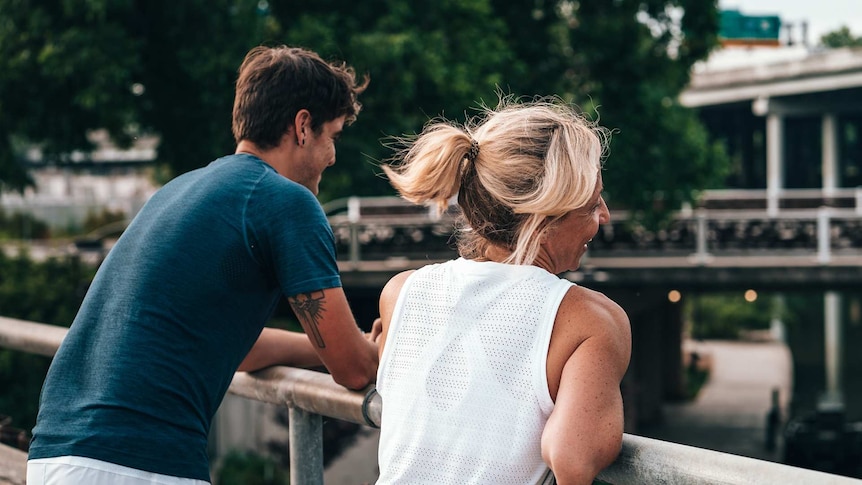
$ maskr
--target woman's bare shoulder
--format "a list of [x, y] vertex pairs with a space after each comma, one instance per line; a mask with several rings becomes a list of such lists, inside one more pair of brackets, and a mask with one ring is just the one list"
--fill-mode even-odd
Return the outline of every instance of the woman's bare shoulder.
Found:
[[631, 331], [629, 319], [624, 309], [610, 298], [598, 291], [579, 286], [573, 286], [563, 298], [557, 315], [556, 326], [566, 334], [577, 344], [591, 338], [606, 340], [619, 350], [622, 355], [630, 352], [631, 340]]
[[561, 303], [558, 313], [558, 317], [562, 316], [566, 319], [575, 319], [588, 323], [592, 323], [600, 325], [604, 324], [613, 326], [618, 325], [628, 327], [629, 323], [628, 317], [625, 311], [621, 306], [601, 292], [580, 286], [573, 286], [566, 294]]
[[394, 305], [397, 300], [403, 286], [409, 276], [415, 272], [415, 270], [408, 270], [397, 274], [388, 281], [382, 290], [380, 298], [381, 306], [385, 304], [390, 307], [394, 306]]

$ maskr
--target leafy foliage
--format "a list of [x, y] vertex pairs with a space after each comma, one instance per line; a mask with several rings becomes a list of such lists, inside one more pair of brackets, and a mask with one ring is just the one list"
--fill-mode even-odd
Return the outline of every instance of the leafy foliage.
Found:
[[[26, 253], [11, 258], [0, 250], [0, 316], [64, 326], [71, 324], [94, 272], [93, 268], [88, 267], [75, 258], [61, 259], [49, 259], [44, 262], [34, 262]], [[50, 361], [47, 357], [16, 351], [0, 349], [0, 400], [0, 413], [13, 417], [15, 426], [28, 429], [35, 424], [39, 392]]]
[[10, 134], [22, 138], [22, 142], [38, 142], [49, 157], [61, 158], [72, 149], [89, 147], [83, 130], [105, 126], [120, 140], [125, 127], [132, 121], [131, 95], [126, 88], [130, 85], [137, 57], [129, 54], [136, 51], [136, 47], [120, 26], [112, 21], [117, 8], [129, 8], [129, 2], [88, 1], [80, 2], [4, 0], [0, 4], [0, 69], [4, 72], [0, 85], [0, 165], [11, 178], [3, 180], [7, 185], [20, 186], [23, 178], [18, 172], [12, 153]]
[[696, 295], [687, 302], [686, 312], [691, 323], [691, 334], [693, 338], [702, 339], [738, 339], [742, 330], [761, 330], [769, 328], [772, 315], [780, 309], [774, 307], [775, 303], [769, 295], [760, 295], [754, 302], [749, 302], [744, 299], [742, 294], [716, 293], [712, 294]]
[[88, 147], [87, 130], [106, 127], [117, 141], [127, 143], [143, 132], [160, 134], [159, 161], [172, 167], [172, 176], [197, 167], [233, 150], [230, 116], [237, 65], [249, 48], [260, 43], [301, 45], [318, 51], [326, 58], [345, 59], [373, 80], [361, 99], [365, 107], [356, 124], [346, 131], [339, 148], [339, 163], [330, 169], [321, 188], [322, 200], [351, 195], [378, 195], [392, 192], [374, 166], [392, 154], [380, 141], [418, 132], [429, 119], [442, 115], [461, 122], [481, 103], [494, 105], [498, 91], [521, 96], [557, 95], [577, 104], [614, 131], [605, 179], [611, 204], [633, 208], [637, 216], [657, 220], [701, 189], [719, 185], [727, 165], [720, 148], [710, 143], [695, 114], [676, 103], [693, 63], [704, 58], [716, 43], [718, 16], [715, 0], [622, 0], [611, 2], [573, 2], [565, 0], [443, 0], [432, 2], [318, 0], [314, 2], [221, 0], [180, 2], [132, 0], [69, 2], [54, 0], [0, 0], [0, 133], [0, 180], [10, 187], [26, 183], [10, 153], [12, 148], [38, 142], [49, 161], [64, 163], [71, 149]]
[[11, 418], [11, 424], [14, 428], [23, 430], [29, 435], [32, 428], [35, 424], [38, 408], [39, 393], [51, 360], [49, 357], [21, 352], [0, 349], [0, 385], [4, 389], [0, 397], [0, 413]]
[[215, 483], [222, 485], [289, 485], [289, 476], [276, 463], [260, 455], [249, 453], [231, 452], [224, 457], [217, 473]]
[[580, 2], [580, 7], [570, 15], [576, 26], [568, 31], [568, 41], [572, 50], [573, 94], [580, 99], [592, 99], [604, 125], [615, 131], [604, 176], [610, 204], [625, 206], [648, 225], [662, 219], [669, 211], [678, 209], [681, 202], [695, 200], [698, 190], [718, 187], [725, 174], [727, 162], [720, 145], [712, 144], [694, 112], [678, 104], [678, 94], [688, 84], [691, 66], [706, 56], [717, 40], [718, 13], [714, 3], [695, 0], [666, 1], [662, 0], [642, 1], [624, 0], [615, 2]]
[[126, 146], [142, 131], [161, 134], [160, 161], [172, 167], [175, 175], [201, 165], [233, 148], [230, 127], [233, 84], [238, 61], [257, 40], [254, 33], [259, 23], [254, 3], [226, 0], [177, 2], [133, 0], [90, 0], [83, 2], [48, 0], [0, 0], [0, 68], [4, 73], [0, 85], [0, 175], [8, 186], [19, 186], [24, 182], [17, 172], [10, 139], [13, 134], [21, 145], [36, 143], [42, 148], [47, 163], [67, 163], [71, 149], [91, 150], [87, 131], [105, 127], [120, 146]]
[[34, 239], [46, 239], [51, 235], [50, 230], [47, 224], [31, 215], [20, 212], [14, 212], [10, 214], [0, 208], [0, 241], [7, 240]]
[[392, 193], [388, 183], [376, 175], [375, 164], [391, 154], [382, 144], [390, 137], [417, 132], [430, 119], [440, 115], [463, 120], [465, 108], [476, 105], [478, 99], [492, 97], [497, 86], [505, 82], [501, 71], [507, 64], [516, 62], [505, 40], [505, 24], [496, 18], [487, 0], [417, 2], [409, 3], [397, 0], [379, 0], [372, 2], [348, 2], [337, 0], [321, 0], [300, 8], [290, 3], [273, 3], [272, 15], [279, 21], [285, 43], [307, 46], [321, 53], [324, 58], [348, 59], [360, 74], [369, 74], [372, 82], [361, 98], [363, 109], [355, 124], [346, 131], [339, 148], [338, 163], [328, 170], [321, 188], [321, 198], [328, 199], [350, 195], [375, 195]]
[[11, 258], [0, 251], [0, 315], [43, 323], [67, 326], [71, 324], [88, 286], [94, 274], [94, 269], [85, 265], [77, 258], [71, 257], [62, 259], [50, 258], [42, 262], [35, 262], [25, 253]]
[[[472, 113], [461, 114], [464, 107], [476, 107], [479, 100], [493, 105], [496, 90], [524, 96], [555, 94], [576, 103], [615, 131], [605, 178], [611, 204], [634, 209], [634, 214], [648, 224], [659, 221], [682, 202], [693, 200], [701, 189], [720, 186], [728, 164], [720, 145], [710, 142], [695, 113], [677, 104], [677, 96], [688, 82], [691, 65], [704, 58], [717, 41], [718, 12], [714, 2], [675, 0], [600, 2], [559, 2], [528, 0], [437, 2], [408, 6], [394, 0], [380, 0], [371, 8], [334, 0], [318, 3], [296, 15], [295, 8], [273, 9], [290, 42], [308, 45], [328, 54], [341, 56], [372, 73], [372, 85], [363, 97], [366, 108], [356, 125], [348, 131], [340, 154], [341, 160], [381, 160], [388, 155], [379, 138], [417, 132], [428, 119], [442, 114], [459, 121]], [[322, 197], [384, 193], [390, 188], [370, 178], [369, 167], [342, 164], [328, 172]]]
[[101, 211], [95, 212], [88, 212], [83, 223], [83, 232], [88, 233], [102, 229], [107, 226], [122, 222], [126, 220], [127, 216], [124, 211], [121, 210], [113, 211], [109, 209], [102, 209]]
[[820, 41], [823, 46], [830, 48], [853, 47], [857, 47], [862, 46], [862, 37], [853, 35], [847, 26], [842, 26], [840, 29], [826, 33], [821, 37]]

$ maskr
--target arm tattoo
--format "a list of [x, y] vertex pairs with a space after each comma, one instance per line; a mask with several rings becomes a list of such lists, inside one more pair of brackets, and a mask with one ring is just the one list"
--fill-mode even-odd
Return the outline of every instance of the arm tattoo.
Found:
[[287, 298], [294, 312], [306, 329], [311, 332], [315, 342], [319, 348], [325, 348], [325, 343], [319, 331], [319, 322], [325, 310], [324, 305], [324, 295], [323, 291], [314, 291], [316, 292], [304, 293]]

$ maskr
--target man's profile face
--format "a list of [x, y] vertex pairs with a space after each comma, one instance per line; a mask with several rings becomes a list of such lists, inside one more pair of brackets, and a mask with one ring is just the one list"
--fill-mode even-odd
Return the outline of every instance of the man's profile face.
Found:
[[307, 127], [305, 134], [305, 143], [300, 151], [301, 157], [294, 169], [294, 176], [292, 180], [306, 187], [317, 196], [319, 189], [319, 184], [324, 170], [335, 163], [336, 157], [336, 149], [335, 145], [342, 132], [346, 117], [341, 116], [330, 121], [323, 123], [318, 134]]

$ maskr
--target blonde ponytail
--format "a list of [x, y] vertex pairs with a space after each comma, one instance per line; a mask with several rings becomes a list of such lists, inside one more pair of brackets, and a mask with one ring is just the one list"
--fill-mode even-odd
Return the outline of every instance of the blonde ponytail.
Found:
[[544, 98], [521, 104], [513, 98], [502, 98], [496, 109], [484, 108], [482, 115], [471, 120], [463, 127], [440, 121], [428, 125], [409, 147], [401, 152], [399, 165], [382, 167], [392, 184], [406, 200], [419, 204], [434, 202], [442, 211], [447, 208], [452, 197], [457, 194], [462, 215], [458, 235], [459, 254], [468, 259], [484, 258], [490, 245], [510, 251], [504, 262], [514, 264], [531, 264], [537, 256], [544, 234], [557, 220], [573, 210], [583, 208], [593, 197], [608, 137], [607, 131], [595, 125], [557, 98]]
[[427, 126], [420, 136], [407, 149], [402, 151], [400, 157], [402, 161], [396, 165], [383, 165], [382, 168], [392, 184], [404, 199], [417, 204], [435, 203], [441, 212], [447, 208], [451, 199], [459, 190], [462, 175], [468, 162], [468, 155], [471, 149], [471, 136], [461, 128], [447, 123], [437, 122]]

